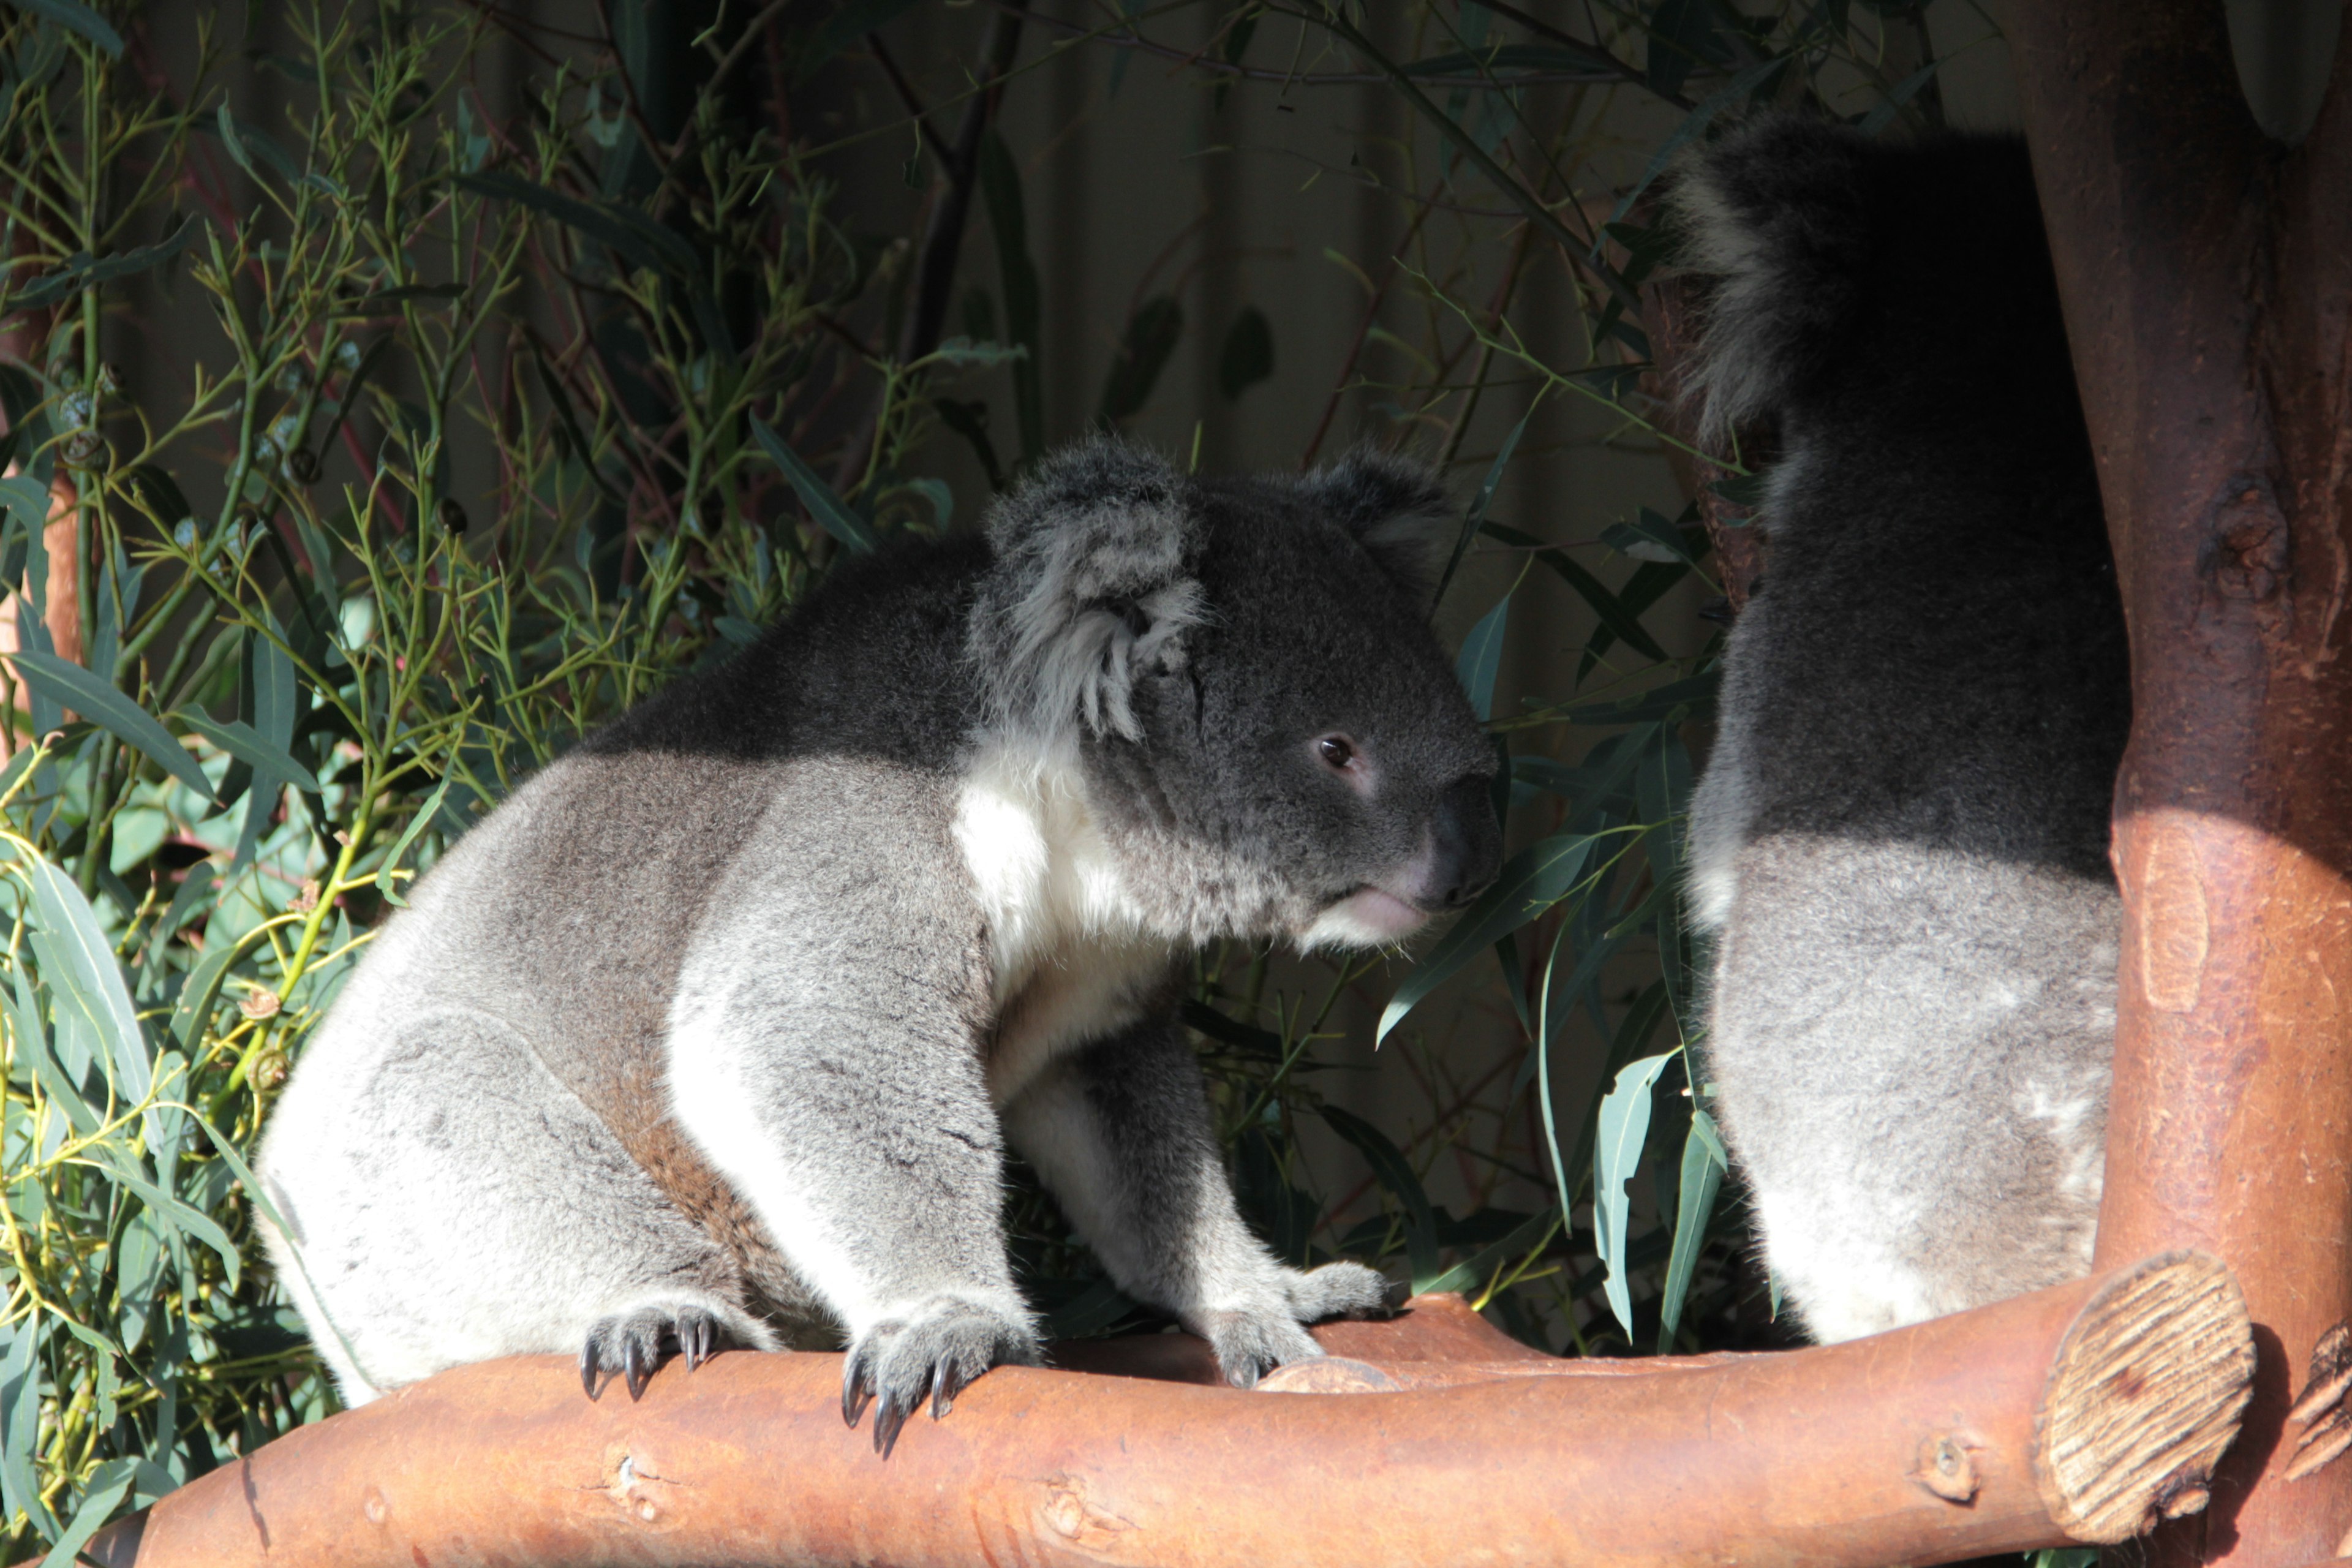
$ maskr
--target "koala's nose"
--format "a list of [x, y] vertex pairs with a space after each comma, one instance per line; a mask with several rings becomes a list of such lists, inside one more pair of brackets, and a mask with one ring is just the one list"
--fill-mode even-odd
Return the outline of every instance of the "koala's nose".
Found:
[[1458, 780], [1440, 796], [1433, 824], [1433, 851], [1427, 887], [1431, 904], [1449, 910], [1470, 903], [1494, 881], [1501, 858], [1501, 837], [1492, 804], [1492, 782], [1473, 774]]

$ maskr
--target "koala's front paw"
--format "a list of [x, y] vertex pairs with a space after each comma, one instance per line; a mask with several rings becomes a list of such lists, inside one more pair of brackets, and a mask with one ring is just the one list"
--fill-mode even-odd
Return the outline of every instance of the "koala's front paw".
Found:
[[1237, 1388], [1251, 1389], [1264, 1373], [1282, 1364], [1320, 1357], [1325, 1353], [1305, 1331], [1286, 1306], [1273, 1306], [1216, 1310], [1181, 1316], [1182, 1327], [1209, 1342], [1228, 1383]]
[[614, 1374], [622, 1375], [633, 1402], [640, 1396], [647, 1382], [675, 1344], [690, 1372], [734, 1338], [716, 1313], [695, 1303], [656, 1303], [603, 1318], [591, 1326], [578, 1362], [583, 1384], [592, 1402], [599, 1397], [604, 1378]]
[[1313, 1322], [1333, 1318], [1387, 1317], [1393, 1310], [1389, 1299], [1392, 1288], [1380, 1272], [1358, 1263], [1334, 1262], [1305, 1273], [1290, 1272], [1285, 1285], [1293, 1312], [1300, 1321]]
[[938, 1297], [875, 1325], [857, 1339], [845, 1360], [842, 1412], [846, 1425], [856, 1427], [869, 1398], [877, 1403], [873, 1439], [877, 1452], [887, 1459], [906, 1420], [929, 1391], [934, 1420], [948, 1414], [958, 1393], [996, 1363], [1038, 1364], [1041, 1348], [1026, 1318], [962, 1298]]

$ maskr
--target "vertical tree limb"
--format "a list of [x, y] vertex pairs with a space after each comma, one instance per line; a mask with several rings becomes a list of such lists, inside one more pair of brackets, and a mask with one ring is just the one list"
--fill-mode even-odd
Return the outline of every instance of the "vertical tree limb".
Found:
[[2352, 1313], [2352, 34], [2339, 49], [2329, 102], [2305, 146], [2289, 153], [2263, 139], [2239, 91], [2219, 0], [2073, 0], [2013, 6], [2009, 24], [2031, 142], [2130, 627], [2136, 723], [2116, 790], [2114, 856], [2126, 900], [2116, 1069], [2098, 1255], [2103, 1266], [2165, 1246], [2206, 1246], [2231, 1262], [2243, 1282], [2263, 1357], [2242, 1443], [2216, 1479], [2211, 1513], [2158, 1539], [2158, 1560], [2290, 1563], [2330, 1556], [2352, 1522], [2352, 1464], [2284, 1482], [2294, 1444], [2279, 1442], [2294, 1382], [2326, 1331]]

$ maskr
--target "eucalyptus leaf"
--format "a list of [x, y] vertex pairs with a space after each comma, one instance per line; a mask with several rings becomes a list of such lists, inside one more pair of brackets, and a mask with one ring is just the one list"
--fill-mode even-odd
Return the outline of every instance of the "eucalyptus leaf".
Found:
[[33, 858], [26, 868], [40, 928], [64, 963], [61, 973], [43, 978], [72, 997], [93, 1024], [111, 1059], [119, 1092], [133, 1101], [145, 1098], [151, 1086], [152, 1059], [121, 970], [89, 904], [74, 883], [45, 858]]
[[1613, 1314], [1630, 1337], [1633, 1331], [1626, 1257], [1629, 1201], [1624, 1187], [1638, 1167], [1644, 1150], [1652, 1111], [1652, 1091], [1658, 1078], [1679, 1053], [1670, 1052], [1633, 1063], [1622, 1070], [1598, 1109], [1593, 1204], [1596, 1249], [1606, 1273], [1605, 1295]]
[[1703, 1245], [1717, 1191], [1728, 1166], [1722, 1157], [1721, 1144], [1705, 1110], [1694, 1109], [1692, 1124], [1682, 1152], [1673, 1246], [1661, 1303], [1660, 1353], [1669, 1353], [1673, 1349], [1699, 1252]]
[[21, 649], [7, 655], [27, 684], [61, 705], [77, 710], [153, 761], [209, 802], [214, 798], [212, 785], [195, 762], [158, 720], [93, 673], [56, 655]]
[[125, 47], [120, 34], [98, 13], [78, 0], [6, 0], [15, 8], [58, 25], [89, 40], [110, 57], [121, 57]]
[[283, 749], [241, 721], [217, 721], [197, 710], [185, 710], [175, 715], [182, 722], [225, 752], [267, 775], [312, 795], [322, 794], [323, 786], [310, 770], [299, 763]]
[[878, 547], [878, 541], [868, 523], [850, 510], [825, 482], [767, 423], [755, 417], [750, 420], [751, 430], [761, 447], [783, 473], [814, 519], [839, 542], [857, 553], [870, 553]]
[[1441, 1275], [1434, 1215], [1423, 1184], [1402, 1151], [1375, 1126], [1337, 1106], [1325, 1105], [1319, 1112], [1331, 1130], [1364, 1154], [1380, 1184], [1396, 1198], [1404, 1214], [1406, 1240], [1416, 1295]]
[[1495, 686], [1499, 668], [1509, 605], [1507, 594], [1467, 634], [1457, 659], [1457, 674], [1477, 718], [1483, 723], [1491, 718]]
[[1384, 1010], [1375, 1037], [1381, 1041], [1411, 1010], [1465, 963], [1507, 931], [1518, 929], [1566, 895], [1581, 876], [1594, 843], [1592, 835], [1570, 834], [1549, 837], [1517, 854], [1505, 864], [1496, 881], [1431, 949], [1400, 985]]

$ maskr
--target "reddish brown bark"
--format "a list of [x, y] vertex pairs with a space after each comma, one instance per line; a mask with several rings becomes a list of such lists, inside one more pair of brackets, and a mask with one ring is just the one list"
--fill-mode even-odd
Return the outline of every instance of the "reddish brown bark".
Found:
[[[2252, 1355], [2237, 1289], [2213, 1261], [2182, 1255], [1860, 1342], [1790, 1353], [1607, 1363], [1534, 1358], [1449, 1303], [1427, 1301], [1400, 1323], [1321, 1330], [1348, 1364], [1286, 1370], [1268, 1384], [1396, 1393], [1249, 1392], [1054, 1370], [999, 1368], [968, 1390], [944, 1422], [917, 1417], [887, 1463], [839, 1420], [837, 1355], [738, 1353], [657, 1373], [640, 1402], [583, 1399], [571, 1364], [550, 1356], [464, 1367], [289, 1436], [164, 1498], [142, 1522], [112, 1530], [93, 1555], [145, 1568], [449, 1563], [1129, 1563], [1370, 1568], [1447, 1562], [1613, 1565], [1779, 1564], [1865, 1568], [2064, 1543], [2066, 1532], [2117, 1540], [2161, 1509], [2198, 1506], [2198, 1484], [2233, 1430]], [[1199, 1376], [1202, 1351], [1145, 1346], [1160, 1370]], [[1128, 1352], [1095, 1346], [1088, 1358], [1113, 1366]]]
[[[1690, 407], [1682, 399], [1680, 379], [1696, 342], [1693, 291], [1685, 276], [1675, 275], [1643, 287], [1643, 321], [1656, 368], [1652, 390], [1664, 405], [1666, 428], [1685, 446], [1665, 445], [1664, 454], [1681, 489], [1697, 506], [1715, 553], [1717, 573], [1733, 616], [1742, 609], [1762, 568], [1763, 541], [1749, 510], [1725, 500], [1711, 486], [1733, 477], [1732, 470], [1717, 462], [1692, 455], [1697, 434]], [[1745, 465], [1755, 471], [1763, 466], [1757, 453], [1749, 452]]]
[[2159, 1560], [2284, 1564], [2332, 1555], [2352, 1524], [2352, 1463], [2284, 1481], [2296, 1445], [2281, 1435], [2313, 1347], [2352, 1305], [2352, 28], [2346, 29], [2328, 102], [2306, 143], [2289, 153], [2260, 135], [2239, 92], [2220, 0], [2074, 0], [2014, 6], [2010, 36], [2131, 630], [2136, 726], [2117, 790], [2114, 855], [2126, 899], [2117, 1046], [2099, 1255], [2105, 1264], [2166, 1246], [2202, 1246], [2229, 1260], [2244, 1284], [2263, 1354], [2256, 1400], [2206, 1517], [2158, 1537]]

